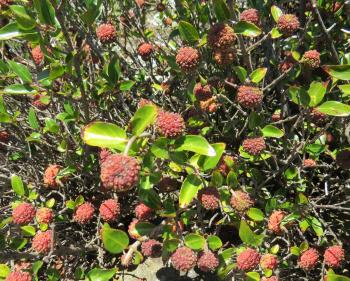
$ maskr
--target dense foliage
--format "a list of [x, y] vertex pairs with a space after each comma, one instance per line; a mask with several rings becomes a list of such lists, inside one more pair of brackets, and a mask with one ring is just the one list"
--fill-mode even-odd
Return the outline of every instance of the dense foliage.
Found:
[[[210, 277], [222, 280], [311, 280], [350, 281], [350, 227], [350, 3], [330, 0], [287, 1], [179, 0], [172, 1], [140, 0], [76, 0], [0, 0], [1, 40], [0, 81], [0, 280], [13, 281], [50, 280], [78, 280], [105, 281], [127, 277], [131, 280], [145, 280], [145, 273], [136, 268], [151, 259], [157, 259], [161, 267], [173, 270], [171, 281]], [[157, 280], [158, 272], [153, 272], [152, 280]]]

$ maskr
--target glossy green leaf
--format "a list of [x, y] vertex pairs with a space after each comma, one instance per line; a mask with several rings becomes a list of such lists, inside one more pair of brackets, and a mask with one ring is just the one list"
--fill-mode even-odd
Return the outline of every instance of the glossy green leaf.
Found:
[[180, 21], [178, 27], [181, 38], [185, 41], [191, 43], [197, 42], [199, 39], [199, 34], [195, 27], [190, 23], [185, 21]]
[[19, 29], [17, 23], [13, 22], [11, 23], [10, 23], [0, 29], [0, 41], [3, 40], [7, 40], [21, 36], [23, 34]]
[[113, 254], [117, 254], [121, 253], [128, 247], [129, 243], [129, 238], [127, 234], [123, 231], [115, 229], [109, 227], [104, 225], [102, 231], [102, 241], [105, 249], [109, 252]]
[[198, 234], [191, 234], [193, 233], [186, 235], [184, 238], [184, 242], [186, 246], [194, 250], [201, 250], [203, 249], [206, 242], [205, 238], [202, 236]]
[[34, 18], [29, 14], [25, 7], [18, 5], [11, 5], [10, 8], [15, 17], [18, 24], [21, 28], [21, 29], [28, 30], [29, 30], [35, 27], [36, 23]]
[[120, 148], [120, 145], [126, 143], [128, 140], [125, 131], [121, 128], [114, 124], [102, 122], [93, 122], [86, 126], [82, 131], [82, 138], [85, 143], [92, 146], [97, 146], [103, 148]]
[[40, 128], [40, 126], [35, 112], [33, 108], [31, 108], [29, 109], [28, 118], [28, 122], [31, 128], [36, 130]]
[[235, 33], [245, 35], [243, 36], [251, 37], [255, 37], [259, 36], [262, 32], [260, 28], [255, 25], [255, 24], [244, 21], [239, 21], [235, 26], [234, 31], [235, 29]]
[[341, 91], [344, 94], [341, 96], [346, 97], [350, 96], [350, 84], [347, 84], [343, 85], [338, 85], [338, 87]]
[[204, 137], [197, 135], [187, 135], [177, 139], [175, 142], [175, 149], [178, 151], [191, 151], [197, 153], [201, 155], [212, 156], [210, 157], [216, 156], [216, 152], [215, 150], [208, 142]]
[[190, 204], [197, 195], [198, 190], [201, 188], [202, 183], [200, 179], [196, 176], [193, 174], [191, 174], [187, 176], [187, 177], [184, 181], [181, 188], [180, 192], [179, 201], [179, 207], [184, 208]]
[[230, 171], [229, 174], [228, 174], [226, 179], [227, 185], [231, 187], [231, 188], [235, 188], [237, 187], [239, 182], [238, 183], [238, 178], [236, 173], [234, 171]]
[[240, 225], [239, 232], [239, 236], [243, 242], [247, 244], [248, 245], [255, 246], [257, 247], [261, 245], [264, 239], [264, 234], [256, 234], [252, 231], [247, 223], [242, 219]]
[[11, 178], [11, 184], [12, 188], [16, 194], [20, 196], [24, 196], [25, 194], [25, 188], [22, 180], [21, 177], [20, 177], [16, 175], [12, 175]]
[[11, 270], [6, 264], [0, 264], [0, 278], [3, 278], [4, 279], [10, 274]]
[[257, 83], [258, 83], [265, 77], [267, 72], [267, 68], [259, 68], [255, 70], [251, 73], [250, 77], [252, 82]]
[[221, 21], [230, 20], [232, 16], [229, 8], [224, 0], [215, 0], [213, 1], [214, 7], [214, 11], [218, 21]]
[[210, 235], [212, 236], [208, 236], [207, 241], [208, 247], [212, 250], [214, 251], [219, 249], [221, 248], [223, 244], [221, 240], [218, 236], [214, 235]]
[[255, 221], [263, 221], [264, 219], [264, 214], [260, 209], [254, 208], [250, 208], [247, 212], [247, 216], [250, 218]]
[[93, 269], [89, 271], [86, 275], [89, 281], [108, 281], [112, 279], [113, 277], [117, 272], [117, 270], [115, 269], [111, 269], [107, 270], [98, 268], [93, 268]]
[[247, 73], [246, 69], [240, 66], [234, 66], [233, 68], [237, 76], [242, 83], [244, 83], [247, 77]]
[[327, 276], [327, 281], [350, 281], [350, 278], [342, 275], [333, 274], [332, 272], [332, 274], [328, 273]]
[[21, 78], [23, 82], [27, 83], [31, 83], [32, 81], [31, 73], [30, 72], [27, 67], [14, 61], [9, 61], [7, 62], [11, 70], [15, 73]]
[[225, 143], [214, 143], [216, 144], [212, 144], [212, 146], [216, 152], [216, 155], [212, 157], [208, 156], [201, 155], [198, 160], [198, 165], [204, 170], [202, 171], [207, 171], [216, 167], [220, 160], [223, 153], [225, 149], [226, 145]]
[[320, 103], [323, 99], [325, 95], [326, 91], [326, 87], [320, 82], [312, 82], [308, 91], [308, 94], [310, 98], [309, 106], [312, 107], [314, 107]]
[[284, 35], [278, 30], [279, 29], [275, 27], [275, 29], [274, 27], [271, 31], [271, 37], [272, 39], [276, 39]]
[[156, 119], [157, 114], [157, 110], [156, 106], [152, 105], [145, 105], [138, 109], [134, 115], [131, 121], [131, 124], [133, 135], [139, 136], [146, 128], [154, 123]]
[[27, 226], [23, 226], [21, 227], [23, 235], [26, 236], [34, 236], [36, 232], [36, 231], [34, 226], [26, 225]]
[[280, 17], [280, 16], [284, 15], [283, 14], [282, 10], [278, 7], [274, 5], [272, 6], [271, 7], [271, 13], [273, 18], [276, 23], [277, 23]]
[[11, 85], [4, 88], [0, 93], [7, 94], [29, 94], [33, 95], [37, 93], [37, 90], [27, 85], [13, 84], [15, 85]]
[[131, 80], [126, 80], [128, 81], [124, 81], [120, 84], [119, 89], [122, 91], [128, 91], [134, 86], [136, 82]]
[[56, 25], [55, 12], [54, 8], [49, 0], [33, 0], [33, 5], [34, 7], [37, 11], [39, 15], [40, 22], [44, 24], [48, 24], [54, 26]]
[[42, 267], [44, 263], [43, 261], [39, 260], [37, 261], [35, 261], [32, 265], [32, 270], [34, 277], [35, 281], [36, 281], [40, 280], [38, 278], [38, 273], [39, 271]]
[[260, 281], [260, 274], [257, 272], [250, 272], [246, 273], [246, 279], [244, 280], [249, 281]]
[[331, 77], [341, 80], [350, 80], [350, 64], [346, 64], [348, 65], [326, 65], [322, 67], [324, 71], [328, 73]]
[[151, 148], [151, 152], [157, 157], [163, 159], [169, 159], [169, 147], [168, 149], [169, 142], [167, 138], [159, 138], [152, 144]]
[[282, 130], [272, 125], [266, 125], [262, 130], [263, 136], [266, 137], [279, 138], [283, 137], [284, 133]]
[[350, 105], [344, 104], [340, 102], [336, 101], [329, 101], [325, 102], [318, 107], [317, 106], [317, 110], [328, 115], [333, 116], [342, 117], [346, 117], [350, 115]]

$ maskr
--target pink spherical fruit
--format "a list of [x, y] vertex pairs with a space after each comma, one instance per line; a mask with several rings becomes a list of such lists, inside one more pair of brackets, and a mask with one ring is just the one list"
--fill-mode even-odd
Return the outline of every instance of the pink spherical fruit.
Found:
[[219, 260], [217, 256], [217, 255], [210, 251], [206, 251], [199, 254], [197, 265], [200, 270], [204, 272], [214, 272], [219, 265]]
[[6, 144], [8, 143], [10, 138], [10, 134], [7, 132], [9, 131], [3, 130], [1, 131], [0, 132], [0, 142], [6, 143]]
[[32, 57], [34, 62], [36, 65], [40, 65], [43, 62], [44, 58], [44, 54], [41, 49], [39, 45], [35, 47], [34, 47], [31, 52]]
[[81, 224], [86, 224], [90, 222], [93, 217], [94, 213], [95, 210], [93, 205], [91, 203], [87, 202], [86, 202], [81, 205], [77, 207], [73, 216], [74, 221], [75, 221]]
[[44, 173], [44, 185], [49, 188], [51, 189], [55, 189], [59, 186], [59, 182], [56, 178], [60, 171], [62, 167], [59, 165], [53, 164], [55, 165], [52, 165], [48, 166]]
[[44, 207], [39, 209], [38, 209], [36, 213], [36, 219], [38, 223], [43, 224], [48, 224], [52, 222], [53, 218], [53, 213], [51, 209]]
[[42, 232], [38, 232], [34, 237], [32, 241], [32, 246], [34, 250], [38, 253], [47, 253], [50, 251], [52, 243], [53, 243], [52, 238], [53, 240], [52, 234], [53, 234], [51, 230], [49, 230]]
[[237, 102], [242, 106], [246, 108], [255, 108], [261, 105], [261, 104], [263, 100], [263, 94], [261, 90], [259, 88], [250, 86], [241, 86], [238, 88], [237, 95]]
[[186, 272], [195, 267], [195, 266], [197, 262], [197, 255], [194, 251], [189, 248], [184, 246], [177, 249], [171, 256], [171, 262], [174, 268], [177, 270]]
[[254, 205], [254, 201], [250, 196], [249, 194], [245, 192], [240, 190], [235, 190], [237, 191], [234, 191], [230, 200], [230, 204], [232, 207], [234, 209], [239, 212], [243, 212], [245, 211]]
[[174, 138], [180, 136], [184, 133], [185, 129], [185, 124], [184, 120], [180, 114], [163, 111], [160, 111], [158, 115], [156, 122], [156, 126], [161, 135], [167, 137]]
[[324, 258], [325, 264], [332, 268], [336, 268], [340, 267], [345, 258], [345, 252], [341, 245], [335, 245], [327, 248], [324, 254]]
[[180, 48], [176, 56], [176, 62], [180, 68], [184, 71], [191, 71], [195, 69], [198, 65], [200, 60], [200, 53], [195, 49], [191, 47], [183, 47], [181, 48]]
[[259, 155], [266, 149], [266, 145], [263, 137], [250, 137], [246, 139], [245, 139], [242, 144], [243, 148], [244, 151], [254, 156], [258, 156]]
[[269, 277], [262, 277], [261, 281], [279, 281], [278, 277], [276, 276], [273, 276]]
[[161, 255], [162, 251], [162, 243], [158, 242], [157, 240], [151, 239], [141, 243], [141, 251], [144, 256], [149, 257], [154, 257], [152, 258], [158, 257]]
[[11, 272], [6, 278], [5, 281], [31, 281], [32, 279], [31, 275], [27, 272], [19, 271], [13, 271], [15, 272]]
[[305, 159], [303, 162], [303, 167], [306, 168], [313, 168], [317, 167], [317, 164], [315, 160], [311, 159]]
[[319, 260], [319, 254], [316, 249], [312, 248], [309, 249], [302, 253], [299, 259], [299, 266], [304, 270], [308, 271], [313, 269], [316, 265]]
[[24, 202], [22, 202], [14, 208], [12, 214], [13, 222], [16, 224], [20, 225], [27, 224], [33, 221], [36, 212], [34, 207], [32, 204]]
[[281, 223], [283, 219], [286, 215], [286, 213], [278, 210], [279, 211], [275, 211], [270, 215], [268, 223], [268, 229], [276, 234], [282, 234]]
[[139, 179], [139, 175], [141, 168], [138, 161], [134, 157], [127, 156], [120, 154], [113, 154], [108, 156], [102, 164], [101, 162], [101, 169], [100, 178], [103, 185], [105, 189], [111, 189], [117, 192], [124, 192], [130, 190], [135, 187]]
[[286, 35], [291, 35], [299, 29], [300, 25], [300, 23], [298, 19], [295, 15], [291, 14], [285, 14], [280, 16], [277, 23], [279, 31]]
[[276, 269], [278, 264], [278, 260], [276, 256], [272, 254], [265, 254], [261, 257], [260, 261], [260, 265], [263, 270], [267, 270], [268, 269], [272, 270]]
[[151, 55], [152, 55], [154, 51], [154, 47], [149, 43], [143, 43], [139, 45], [138, 50], [138, 54], [145, 60], [149, 59]]
[[240, 21], [246, 21], [250, 23], [252, 23], [258, 26], [260, 21], [260, 18], [258, 10], [254, 9], [251, 8], [251, 9], [244, 10], [240, 15]]
[[301, 62], [308, 66], [312, 68], [317, 68], [319, 67], [321, 62], [320, 59], [320, 54], [318, 51], [314, 50], [310, 50], [306, 52], [305, 52], [301, 60]]
[[260, 260], [260, 255], [256, 250], [251, 248], [247, 248], [247, 249], [240, 253], [237, 258], [237, 265], [238, 269], [242, 270], [247, 271], [253, 270], [259, 264]]
[[210, 29], [207, 36], [207, 41], [209, 46], [214, 49], [226, 49], [232, 47], [236, 39], [236, 36], [233, 29], [227, 24], [222, 23], [218, 23], [214, 25], [210, 28]]
[[135, 215], [137, 219], [142, 220], [148, 220], [153, 214], [153, 209], [149, 207], [143, 203], [139, 203], [135, 208]]
[[109, 23], [106, 23], [99, 25], [98, 28], [97, 27], [96, 32], [98, 38], [101, 42], [102, 43], [112, 43], [116, 38], [116, 29], [114, 25]]
[[106, 160], [108, 156], [112, 155], [112, 152], [106, 148], [104, 148], [100, 150], [99, 155], [99, 161], [100, 165]]
[[205, 209], [209, 210], [213, 210], [218, 209], [220, 205], [219, 206], [220, 198], [219, 193], [217, 189], [213, 187], [208, 187], [201, 189], [198, 193], [198, 199], [201, 204]]
[[107, 222], [112, 222], [117, 220], [120, 214], [120, 205], [117, 199], [109, 199], [107, 200], [106, 200], [100, 205], [99, 212], [102, 219]]

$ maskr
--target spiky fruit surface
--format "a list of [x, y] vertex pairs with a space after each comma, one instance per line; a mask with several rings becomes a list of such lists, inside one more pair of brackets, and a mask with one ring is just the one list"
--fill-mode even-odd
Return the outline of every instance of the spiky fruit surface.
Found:
[[53, 211], [51, 209], [44, 207], [43, 208], [39, 208], [36, 213], [36, 219], [38, 223], [42, 223], [47, 224], [51, 223], [53, 219]]
[[152, 258], [158, 257], [161, 255], [162, 251], [162, 243], [159, 242], [159, 241], [152, 239], [151, 239], [141, 243], [141, 251], [144, 256], [149, 257], [154, 257]]
[[268, 229], [276, 234], [282, 234], [281, 223], [283, 219], [286, 215], [286, 213], [282, 211], [278, 210], [279, 211], [275, 211], [270, 215], [268, 223]]
[[303, 162], [303, 167], [306, 168], [315, 168], [317, 165], [316, 161], [312, 159], [305, 159]]
[[153, 53], [154, 49], [152, 45], [149, 43], [143, 43], [139, 45], [138, 50], [138, 54], [145, 60], [149, 59], [149, 58]]
[[106, 200], [100, 205], [99, 212], [102, 219], [107, 222], [112, 222], [117, 220], [120, 214], [120, 205], [117, 199], [109, 199], [107, 200]]
[[241, 86], [238, 88], [237, 95], [237, 100], [239, 104], [246, 108], [254, 108], [259, 106], [262, 102], [263, 98], [263, 94], [262, 92], [259, 88], [250, 86]]
[[55, 189], [59, 186], [59, 182], [56, 179], [57, 176], [62, 167], [59, 165], [53, 164], [55, 165], [52, 165], [48, 166], [44, 173], [44, 185], [49, 188], [54, 189]]
[[41, 232], [39, 231], [34, 237], [32, 241], [32, 246], [34, 250], [38, 253], [47, 253], [50, 251], [52, 242], [52, 231], [50, 230], [46, 230], [48, 231]]
[[296, 62], [293, 57], [291, 53], [287, 53], [287, 54], [283, 61], [280, 62], [278, 67], [280, 72], [282, 73], [286, 72], [296, 64]]
[[313, 269], [316, 265], [319, 259], [319, 254], [317, 250], [313, 248], [310, 248], [301, 254], [299, 261], [299, 266], [304, 270], [309, 270]]
[[41, 97], [42, 99], [43, 95], [35, 95], [34, 98], [33, 102], [32, 100], [32, 105], [39, 109], [40, 110], [46, 110], [49, 106], [49, 104], [47, 103], [42, 102]]
[[86, 202], [76, 208], [73, 218], [74, 220], [75, 221], [81, 224], [85, 224], [91, 221], [92, 218], [95, 210], [93, 205], [89, 202]]
[[183, 134], [185, 129], [185, 124], [184, 120], [180, 114], [163, 111], [160, 111], [157, 117], [156, 125], [158, 130], [162, 136], [173, 138], [177, 137]]
[[100, 178], [104, 188], [108, 189], [112, 189], [117, 192], [124, 192], [129, 190], [133, 188], [137, 184], [139, 177], [139, 173], [141, 168], [138, 161], [134, 157], [127, 156], [120, 154], [113, 154], [108, 156], [102, 164], [101, 162], [101, 171]]
[[100, 165], [106, 160], [108, 156], [112, 155], [112, 152], [106, 148], [104, 148], [100, 150], [99, 155], [99, 161]]
[[325, 264], [329, 266], [329, 267], [336, 268], [340, 267], [340, 266], [342, 262], [345, 258], [345, 252], [341, 245], [335, 245], [327, 248], [324, 254], [324, 258]]
[[229, 167], [235, 163], [236, 163], [236, 159], [232, 156], [228, 155], [226, 155], [221, 158], [221, 159], [218, 166], [218, 169], [223, 176], [227, 176], [230, 171], [231, 171], [231, 167]]
[[247, 249], [240, 253], [237, 257], [237, 265], [238, 269], [246, 271], [252, 270], [257, 266], [258, 266], [260, 259], [260, 255], [256, 250], [251, 248], [247, 248]]
[[261, 281], [279, 281], [278, 277], [276, 276], [273, 276], [269, 277], [262, 277]]
[[41, 49], [40, 46], [37, 46], [32, 49], [31, 53], [33, 60], [36, 65], [40, 65], [43, 62], [44, 58], [44, 54]]
[[116, 29], [114, 25], [109, 23], [105, 23], [100, 25], [99, 25], [96, 30], [96, 33], [98, 38], [101, 42], [102, 43], [109, 43], [113, 42], [116, 38]]
[[6, 278], [5, 281], [31, 281], [32, 279], [31, 275], [27, 272], [17, 271], [13, 271], [15, 272], [11, 272]]
[[197, 265], [200, 270], [204, 272], [214, 272], [219, 265], [219, 261], [218, 257], [214, 253], [210, 251], [206, 251], [199, 254]]
[[137, 219], [142, 220], [148, 220], [153, 214], [153, 209], [152, 209], [143, 203], [139, 203], [135, 208], [135, 215]]
[[277, 23], [279, 31], [286, 35], [290, 35], [297, 31], [299, 29], [300, 25], [300, 23], [298, 19], [295, 15], [291, 14], [285, 14], [281, 16], [280, 16]]
[[136, 229], [136, 226], [139, 222], [139, 220], [135, 218], [131, 221], [131, 222], [128, 227], [128, 233], [131, 238], [136, 239], [140, 238], [141, 236]]
[[306, 52], [305, 52], [303, 56], [301, 61], [306, 65], [312, 68], [317, 68], [319, 67], [321, 62], [320, 59], [320, 53], [316, 50], [310, 50]]
[[240, 20], [242, 21], [246, 21], [254, 24], [258, 26], [260, 21], [260, 18], [258, 10], [254, 9], [251, 8], [251, 9], [244, 10], [240, 15]]
[[200, 83], [196, 83], [196, 84], [193, 91], [195, 96], [198, 101], [204, 101], [210, 99], [212, 96], [211, 90], [211, 86], [209, 84], [205, 85], [203, 85], [199, 82]]
[[180, 68], [184, 71], [191, 71], [195, 69], [198, 65], [200, 60], [200, 56], [199, 51], [191, 47], [183, 47], [181, 48], [180, 48], [176, 56], [176, 62]]
[[209, 46], [214, 49], [226, 49], [232, 47], [236, 39], [236, 36], [233, 29], [227, 24], [221, 23], [217, 23], [211, 27], [208, 33], [207, 40]]
[[312, 122], [316, 125], [323, 125], [327, 120], [327, 115], [319, 111], [318, 109], [314, 108], [311, 110], [310, 117]]
[[204, 101], [200, 101], [200, 107], [202, 111], [208, 112], [212, 113], [217, 111], [218, 107], [217, 101], [216, 97], [214, 97]]
[[215, 49], [213, 52], [213, 58], [216, 63], [220, 65], [228, 65], [232, 64], [235, 60], [236, 54], [234, 50], [229, 48], [227, 49]]
[[0, 142], [7, 143], [8, 143], [10, 136], [11, 135], [7, 132], [9, 131], [3, 130], [1, 131], [0, 132]]
[[261, 268], [265, 270], [268, 269], [275, 270], [273, 269], [277, 268], [278, 262], [278, 260], [276, 256], [272, 254], [265, 254], [261, 257], [260, 262], [260, 264]]
[[218, 208], [219, 208], [219, 204], [220, 198], [219, 193], [217, 189], [213, 187], [207, 187], [200, 190], [199, 189], [198, 195], [198, 199], [201, 204], [205, 209], [210, 210], [214, 210]]
[[343, 169], [350, 169], [350, 149], [345, 149], [340, 151], [339, 151], [336, 156], [336, 162], [338, 166], [339, 166]]
[[255, 156], [259, 155], [266, 149], [266, 145], [263, 137], [251, 137], [246, 139], [245, 139], [242, 144], [243, 148], [244, 151], [250, 154]]
[[194, 251], [189, 248], [184, 246], [177, 249], [171, 256], [171, 262], [174, 268], [177, 270], [186, 272], [195, 267], [197, 260], [197, 255]]
[[233, 193], [230, 200], [230, 204], [232, 207], [234, 209], [239, 212], [243, 212], [245, 211], [254, 205], [254, 201], [250, 196], [249, 194], [245, 192], [240, 190], [237, 190], [233, 192]]
[[33, 221], [36, 212], [34, 206], [31, 204], [26, 202], [22, 202], [24, 203], [21, 203], [14, 208], [12, 214], [13, 222], [20, 225], [27, 224]]
[[277, 122], [281, 120], [282, 119], [281, 114], [282, 113], [275, 113], [271, 116], [271, 120], [274, 122]]

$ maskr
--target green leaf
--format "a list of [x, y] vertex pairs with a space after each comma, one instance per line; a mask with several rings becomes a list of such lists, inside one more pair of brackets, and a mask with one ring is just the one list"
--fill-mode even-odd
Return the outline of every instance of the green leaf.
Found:
[[237, 175], [234, 171], [230, 171], [228, 175], [227, 176], [227, 180], [226, 178], [227, 185], [233, 188], [236, 188], [238, 185], [238, 180]]
[[333, 116], [342, 117], [346, 117], [350, 115], [350, 106], [337, 101], [329, 101], [325, 102], [318, 107], [317, 106], [317, 110], [328, 115]]
[[24, 34], [18, 29], [17, 23], [13, 22], [11, 23], [10, 23], [0, 29], [0, 41], [3, 40], [7, 40], [18, 37]]
[[214, 11], [218, 21], [223, 21], [231, 19], [232, 16], [229, 8], [224, 0], [214, 0]]
[[262, 130], [263, 135], [264, 137], [281, 138], [284, 134], [284, 132], [278, 128], [272, 125], [266, 125]]
[[274, 5], [271, 8], [271, 13], [275, 22], [277, 23], [281, 15], [282, 17], [283, 13], [282, 10], [278, 7]]
[[310, 98], [309, 106], [312, 107], [313, 107], [319, 104], [323, 99], [326, 92], [326, 87], [320, 82], [312, 82], [308, 91], [308, 94]]
[[103, 148], [120, 148], [120, 146], [128, 141], [125, 131], [121, 128], [116, 125], [111, 123], [99, 122], [93, 122], [88, 125], [82, 130], [82, 138], [85, 143], [92, 146], [97, 146]]
[[39, 271], [42, 267], [44, 263], [43, 261], [39, 260], [37, 261], [35, 261], [32, 266], [32, 270], [34, 277], [35, 280], [38, 281], [38, 273]]
[[334, 78], [341, 80], [350, 80], [350, 64], [346, 64], [348, 65], [326, 65], [322, 67], [324, 71]]
[[243, 67], [239, 66], [234, 66], [233, 68], [237, 76], [242, 83], [244, 83], [247, 77], [247, 72]]
[[264, 239], [264, 234], [262, 234], [258, 235], [253, 232], [245, 221], [242, 218], [240, 225], [239, 232], [239, 236], [243, 242], [249, 245], [258, 247], [259, 246], [261, 245]]
[[202, 169], [203, 171], [207, 171], [212, 169], [216, 167], [220, 160], [223, 153], [225, 149], [226, 145], [225, 143], [214, 143], [216, 144], [212, 144], [212, 146], [216, 152], [216, 156], [211, 157], [207, 156], [201, 155], [198, 160], [198, 164]]
[[260, 274], [257, 272], [250, 272], [246, 273], [246, 279], [244, 280], [249, 281], [260, 281]]
[[295, 86], [291, 86], [288, 90], [288, 95], [291, 100], [296, 104], [308, 106], [308, 105], [310, 102], [310, 98], [308, 94], [305, 90], [305, 89]]
[[134, 86], [136, 82], [131, 80], [126, 80], [128, 81], [123, 81], [120, 85], [119, 89], [122, 91], [128, 91]]
[[181, 188], [180, 192], [179, 201], [179, 205], [182, 209], [189, 205], [192, 201], [197, 195], [198, 191], [201, 187], [202, 182], [201, 181], [198, 177], [193, 174], [191, 174], [187, 176], [187, 177], [184, 181]]
[[12, 85], [8, 86], [3, 89], [2, 93], [7, 94], [29, 94], [33, 95], [37, 93], [37, 90], [27, 85], [13, 84], [15, 85]]
[[154, 123], [156, 119], [157, 113], [157, 107], [153, 105], [145, 105], [137, 110], [133, 117], [131, 121], [131, 124], [133, 135], [138, 136], [150, 125]]
[[247, 216], [255, 221], [263, 221], [264, 219], [264, 214], [260, 209], [254, 208], [250, 208], [247, 212]]
[[198, 234], [189, 234], [184, 237], [184, 242], [186, 246], [194, 250], [201, 250], [203, 249], [206, 242], [204, 237]]
[[10, 273], [11, 271], [9, 267], [5, 264], [0, 264], [0, 278], [1, 278], [5, 279]]
[[276, 39], [284, 35], [279, 31], [277, 27], [274, 27], [271, 31], [271, 37], [272, 39]]
[[210, 157], [216, 156], [216, 152], [214, 148], [210, 145], [204, 137], [197, 135], [187, 135], [177, 139], [175, 142], [175, 150], [180, 151], [191, 151], [197, 153], [201, 155], [212, 156]]
[[208, 246], [210, 249], [214, 251], [217, 250], [221, 248], [223, 244], [221, 240], [218, 236], [214, 235], [210, 235], [212, 236], [208, 236], [207, 240]]
[[163, 159], [169, 159], [169, 155], [168, 148], [169, 142], [167, 138], [159, 138], [152, 144], [151, 148], [151, 152], [157, 157]]
[[27, 67], [14, 61], [9, 61], [7, 62], [11, 70], [15, 73], [21, 78], [23, 82], [27, 83], [31, 83], [32, 81], [31, 73], [30, 72]]
[[41, 23], [50, 25], [55, 26], [56, 24], [55, 16], [55, 12], [54, 8], [51, 4], [49, 0], [33, 0], [34, 7], [37, 11], [39, 15], [39, 18]]
[[338, 87], [341, 91], [344, 94], [341, 96], [346, 97], [350, 96], [350, 84], [345, 84], [347, 85], [338, 85]]
[[118, 81], [120, 78], [122, 71], [121, 73], [121, 68], [119, 60], [117, 57], [113, 57], [109, 64], [107, 66], [107, 76], [108, 82], [112, 85], [113, 85], [118, 82]]
[[128, 247], [129, 243], [129, 238], [127, 234], [123, 231], [111, 228], [108, 226], [104, 225], [102, 231], [102, 241], [105, 249], [109, 252], [113, 254], [117, 254], [121, 253]]
[[10, 8], [15, 17], [18, 24], [21, 28], [21, 29], [28, 30], [29, 30], [35, 27], [36, 23], [34, 18], [30, 15], [29, 14], [25, 7], [18, 5], [11, 5]]
[[33, 108], [30, 108], [28, 115], [28, 121], [31, 128], [36, 129], [36, 130], [40, 128], [40, 126], [35, 112]]
[[251, 73], [250, 77], [252, 82], [257, 83], [258, 83], [265, 77], [267, 72], [267, 68], [259, 68], [255, 70]]
[[262, 32], [260, 28], [255, 25], [255, 24], [244, 21], [239, 21], [235, 26], [234, 31], [235, 29], [235, 33], [241, 34], [248, 37], [254, 37], [259, 36]]
[[308, 223], [312, 228], [318, 237], [323, 236], [324, 233], [323, 228], [321, 223], [317, 218], [309, 216], [305, 219], [309, 222]]
[[350, 278], [342, 275], [338, 275], [333, 273], [328, 273], [327, 276], [327, 281], [350, 281]]
[[93, 269], [89, 271], [86, 275], [87, 275], [89, 281], [109, 281], [115, 275], [117, 271], [116, 269], [112, 269], [106, 270], [98, 268], [93, 268]]
[[34, 236], [36, 232], [35, 227], [27, 225], [26, 226], [22, 226], [21, 228], [24, 236]]
[[290, 250], [291, 254], [296, 255], [294, 256], [299, 256], [300, 255], [300, 251], [299, 247], [295, 246], [292, 246]]
[[184, 21], [180, 21], [178, 27], [181, 38], [183, 40], [190, 43], [194, 43], [198, 41], [199, 39], [199, 34], [196, 29], [191, 23]]
[[11, 184], [12, 188], [16, 194], [20, 196], [24, 196], [25, 194], [25, 188], [21, 178], [20, 177], [16, 175], [12, 175], [11, 178]]

